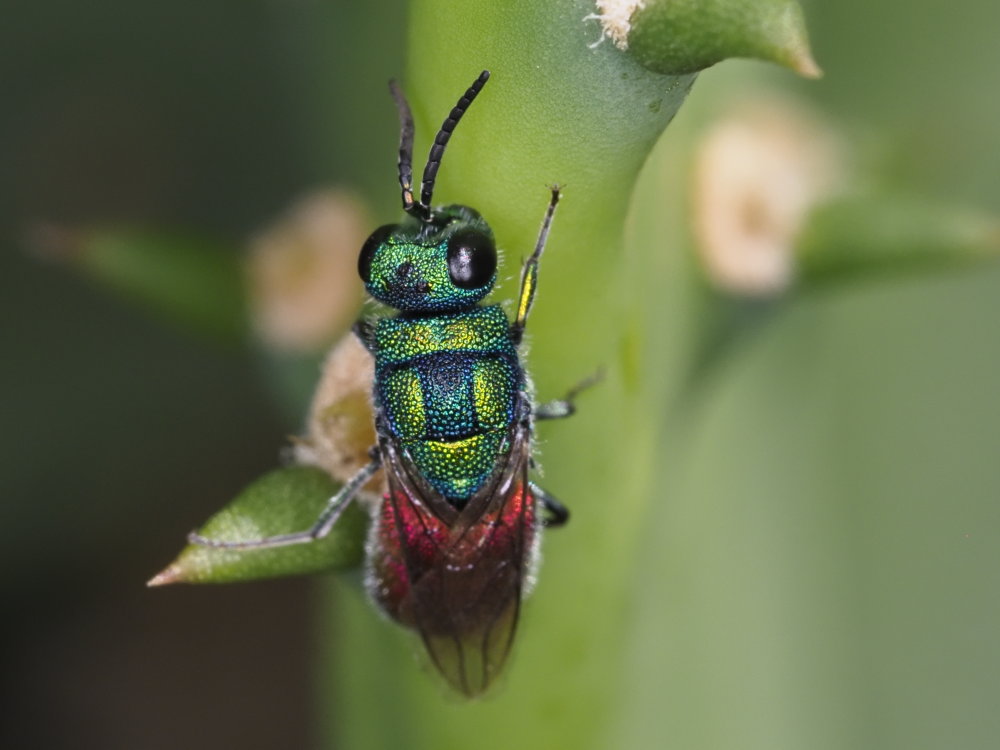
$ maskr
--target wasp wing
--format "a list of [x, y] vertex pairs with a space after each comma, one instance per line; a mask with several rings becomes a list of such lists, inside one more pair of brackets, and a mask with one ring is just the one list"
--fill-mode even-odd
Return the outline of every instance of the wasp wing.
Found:
[[459, 510], [429, 488], [410, 469], [407, 462], [390, 444], [383, 450], [389, 486], [378, 523], [378, 553], [372, 556], [373, 597], [390, 615], [402, 623], [418, 630], [436, 667], [453, 687], [470, 697], [482, 693], [498, 675], [510, 651], [518, 619], [522, 591], [530, 566], [537, 529], [536, 501], [531, 492], [527, 474], [530, 461], [530, 426], [516, 423], [508, 435], [507, 448], [488, 482]]

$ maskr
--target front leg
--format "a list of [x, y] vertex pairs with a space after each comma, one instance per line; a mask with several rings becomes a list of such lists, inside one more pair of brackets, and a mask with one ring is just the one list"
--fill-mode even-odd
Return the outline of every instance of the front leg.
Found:
[[521, 285], [517, 316], [510, 328], [510, 337], [515, 346], [520, 344], [529, 313], [533, 303], [536, 289], [539, 261], [545, 246], [552, 222], [555, 209], [561, 197], [560, 187], [554, 184], [551, 188], [551, 197], [533, 253], [526, 261], [522, 270]]

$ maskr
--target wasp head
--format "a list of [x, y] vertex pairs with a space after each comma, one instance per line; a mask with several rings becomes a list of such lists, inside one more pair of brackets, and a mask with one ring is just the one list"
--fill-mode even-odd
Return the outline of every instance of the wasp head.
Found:
[[427, 220], [409, 219], [403, 223], [385, 225], [376, 230], [363, 245], [358, 262], [359, 273], [370, 296], [402, 312], [424, 313], [457, 311], [472, 307], [491, 291], [496, 279], [497, 253], [491, 229], [477, 212], [465, 206], [448, 206], [435, 210]]

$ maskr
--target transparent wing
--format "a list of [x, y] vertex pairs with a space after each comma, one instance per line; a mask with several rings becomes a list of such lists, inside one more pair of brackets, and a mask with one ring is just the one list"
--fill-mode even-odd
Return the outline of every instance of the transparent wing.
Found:
[[508, 449], [489, 482], [459, 511], [425, 486], [391, 445], [384, 450], [389, 488], [379, 521], [379, 551], [373, 572], [373, 595], [392, 617], [416, 629], [421, 635], [433, 663], [451, 685], [469, 697], [482, 693], [499, 673], [510, 651], [516, 628], [522, 591], [537, 533], [536, 502], [527, 480], [530, 452], [530, 430], [527, 425], [515, 425], [508, 436]]

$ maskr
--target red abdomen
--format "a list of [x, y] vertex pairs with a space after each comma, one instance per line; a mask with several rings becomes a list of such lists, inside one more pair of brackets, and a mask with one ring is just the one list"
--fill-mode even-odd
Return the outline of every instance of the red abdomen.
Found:
[[499, 671], [508, 654], [515, 631], [521, 596], [534, 552], [536, 533], [536, 501], [522, 476], [513, 479], [506, 491], [491, 497], [474, 498], [461, 511], [444, 502], [418, 498], [397, 483], [384, 498], [373, 530], [368, 560], [370, 593], [377, 604], [394, 620], [419, 631], [436, 666], [452, 685], [469, 696], [481, 693]]

